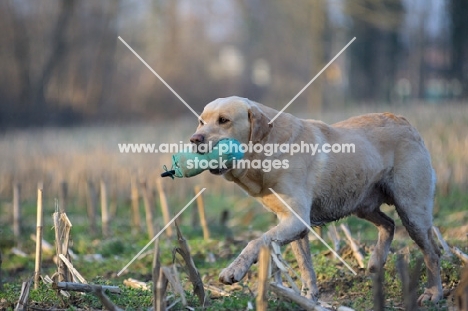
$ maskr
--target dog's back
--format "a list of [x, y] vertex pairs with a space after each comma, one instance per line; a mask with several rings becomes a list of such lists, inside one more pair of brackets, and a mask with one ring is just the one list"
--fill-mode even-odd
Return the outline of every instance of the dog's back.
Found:
[[359, 116], [352, 117], [346, 120], [341, 121], [332, 125], [335, 127], [347, 127], [351, 128], [364, 127], [385, 127], [398, 125], [405, 126], [411, 126], [407, 119], [402, 116], [398, 116], [391, 113], [386, 112], [384, 113], [372, 113], [366, 114]]

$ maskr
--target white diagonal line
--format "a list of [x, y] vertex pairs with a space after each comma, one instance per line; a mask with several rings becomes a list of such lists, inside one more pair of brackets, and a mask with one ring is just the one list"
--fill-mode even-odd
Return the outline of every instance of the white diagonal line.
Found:
[[357, 274], [352, 268], [352, 267], [347, 264], [342, 257], [338, 255], [336, 251], [329, 246], [310, 226], [310, 225], [305, 222], [285, 201], [271, 188], [268, 189], [287, 207], [304, 225], [315, 235], [315, 237], [318, 239], [346, 266], [354, 275], [358, 275]]
[[163, 83], [180, 101], [196, 116], [202, 121], [206, 124], [206, 122], [193, 110], [191, 106], [187, 104], [185, 100], [173, 89], [172, 88], [159, 74], [155, 71], [140, 57], [138, 53], [136, 53], [119, 35], [117, 39], [121, 40], [124, 45], [131, 51], [132, 51], [135, 56]]
[[339, 51], [337, 55], [318, 73], [316, 75], [294, 98], [290, 100], [290, 102], [284, 106], [284, 108], [280, 111], [277, 114], [269, 123], [270, 124], [282, 113], [283, 113], [286, 108], [298, 97], [304, 92], [307, 87], [314, 82], [317, 77], [331, 65], [349, 46], [356, 38], [355, 36], [341, 51]]
[[148, 242], [146, 246], [136, 255], [133, 258], [121, 271], [117, 273], [117, 276], [119, 276], [137, 259], [154, 241], [172, 224], [189, 206], [192, 202], [196, 200], [198, 196], [199, 196], [203, 193], [202, 192], [206, 190], [206, 188], [202, 188], [196, 195], [196, 196], [192, 198], [180, 212], [175, 216], [161, 229], [159, 233], [154, 236], [152, 240]]

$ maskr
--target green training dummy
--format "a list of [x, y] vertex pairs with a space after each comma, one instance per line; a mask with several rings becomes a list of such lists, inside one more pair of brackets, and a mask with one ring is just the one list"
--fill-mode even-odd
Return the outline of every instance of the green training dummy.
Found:
[[242, 159], [244, 154], [240, 149], [240, 143], [234, 139], [224, 139], [219, 141], [217, 145], [213, 147], [211, 151], [203, 154], [195, 153], [190, 151], [177, 153], [172, 156], [172, 165], [171, 170], [167, 170], [166, 166], [162, 167], [167, 171], [161, 174], [161, 177], [171, 177], [172, 179], [175, 177], [181, 178], [185, 177], [188, 178], [199, 174], [208, 169], [224, 169], [231, 168], [234, 161]]

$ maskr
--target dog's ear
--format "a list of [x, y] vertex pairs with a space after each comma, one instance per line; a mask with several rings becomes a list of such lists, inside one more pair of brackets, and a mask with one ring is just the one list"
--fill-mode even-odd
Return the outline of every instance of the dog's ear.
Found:
[[270, 120], [256, 105], [251, 105], [248, 111], [248, 113], [250, 124], [250, 135], [249, 140], [254, 143], [259, 142], [265, 138], [269, 133], [273, 125], [274, 124], [269, 124]]

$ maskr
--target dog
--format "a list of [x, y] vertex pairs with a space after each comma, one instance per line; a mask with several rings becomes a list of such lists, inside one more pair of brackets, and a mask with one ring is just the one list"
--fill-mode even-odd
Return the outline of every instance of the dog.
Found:
[[[302, 295], [317, 300], [319, 292], [312, 263], [308, 237], [308, 229], [278, 198], [270, 189], [275, 191], [308, 225], [317, 226], [351, 215], [370, 221], [378, 228], [378, 239], [368, 264], [368, 270], [373, 273], [384, 266], [394, 234], [395, 222], [380, 210], [380, 206], [384, 203], [394, 206], [409, 234], [423, 252], [427, 273], [427, 287], [418, 300], [419, 305], [428, 300], [436, 303], [443, 295], [440, 272], [440, 252], [432, 236], [432, 215], [435, 186], [435, 173], [432, 167], [430, 155], [418, 131], [403, 117], [388, 113], [373, 113], [355, 117], [330, 125], [320, 121], [301, 119], [287, 113], [281, 113], [274, 121], [270, 122], [278, 114], [277, 110], [244, 98], [234, 96], [215, 100], [204, 107], [197, 130], [189, 140], [194, 144], [215, 144], [225, 138], [237, 139], [241, 144], [298, 144], [302, 142], [319, 144], [355, 144], [354, 153], [317, 152], [314, 156], [308, 153], [291, 154], [278, 151], [271, 155], [269, 159], [287, 160], [289, 167], [265, 171], [261, 169], [230, 167], [210, 170], [212, 174], [222, 175], [227, 180], [235, 183], [276, 215], [280, 223], [257, 239], [250, 241], [237, 258], [220, 273], [219, 280], [225, 284], [232, 284], [241, 280], [256, 261], [261, 247], [274, 241], [281, 245], [290, 243], [299, 267], [303, 282]], [[267, 158], [264, 154], [246, 151], [244, 160], [263, 160]]]

